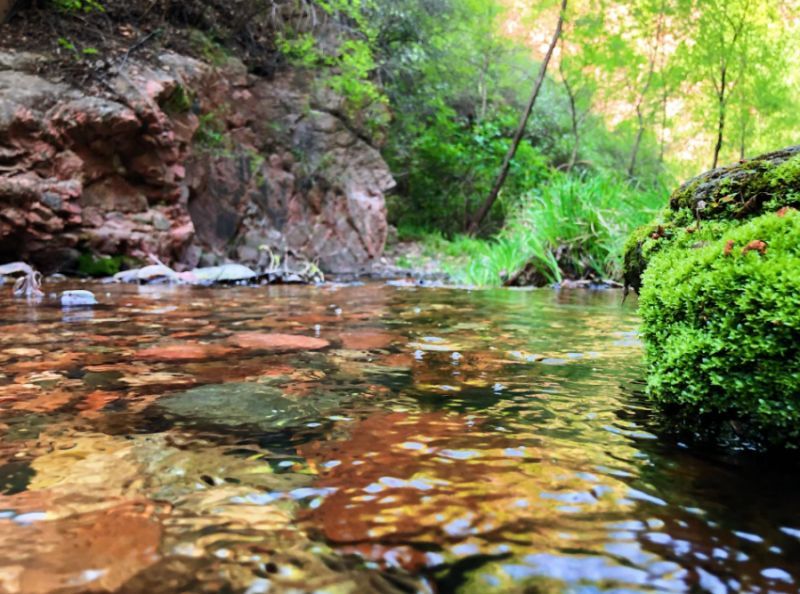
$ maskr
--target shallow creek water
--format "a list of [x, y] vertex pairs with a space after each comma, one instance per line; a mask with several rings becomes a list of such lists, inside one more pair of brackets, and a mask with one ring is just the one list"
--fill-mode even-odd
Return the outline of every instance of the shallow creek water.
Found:
[[124, 592], [129, 593], [218, 592], [276, 593], [536, 592], [797, 592], [800, 575], [800, 500], [797, 463], [745, 452], [709, 452], [661, 437], [639, 392], [643, 373], [635, 307], [617, 292], [473, 291], [375, 285], [204, 289], [88, 285], [104, 304], [91, 310], [68, 310], [0, 297], [0, 593]]

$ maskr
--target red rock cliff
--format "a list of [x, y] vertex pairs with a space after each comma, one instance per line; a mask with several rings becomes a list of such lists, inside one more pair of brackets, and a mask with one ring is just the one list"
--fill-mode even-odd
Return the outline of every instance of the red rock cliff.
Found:
[[236, 59], [219, 68], [176, 53], [163, 53], [154, 64], [129, 60], [104, 80], [107, 92], [92, 94], [36, 74], [38, 55], [0, 52], [0, 261], [25, 259], [47, 272], [70, 269], [81, 252], [142, 258], [152, 254], [179, 268], [235, 260], [255, 267], [266, 262], [270, 252], [318, 260], [325, 271], [347, 273], [363, 271], [382, 253], [387, 231], [384, 193], [395, 185], [386, 164], [362, 131], [345, 122], [335, 98], [321, 92], [306, 73], [289, 70], [269, 80], [248, 74]]

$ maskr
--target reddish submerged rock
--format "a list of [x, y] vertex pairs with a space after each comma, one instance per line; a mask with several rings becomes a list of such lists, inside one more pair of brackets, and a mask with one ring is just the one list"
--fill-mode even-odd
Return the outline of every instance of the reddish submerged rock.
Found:
[[175, 343], [156, 346], [141, 350], [135, 353], [134, 358], [138, 360], [153, 361], [198, 361], [218, 358], [229, 354], [232, 350], [231, 348], [220, 344], [205, 344], [194, 342], [188, 342], [184, 343]]
[[231, 344], [239, 348], [255, 350], [276, 351], [284, 352], [289, 351], [316, 350], [322, 349], [329, 346], [329, 342], [323, 339], [299, 335], [273, 333], [243, 332], [234, 335], [228, 339]]

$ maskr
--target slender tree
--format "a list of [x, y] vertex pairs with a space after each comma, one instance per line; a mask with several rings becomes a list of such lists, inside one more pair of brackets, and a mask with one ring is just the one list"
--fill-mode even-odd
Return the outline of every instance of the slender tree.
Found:
[[569, 160], [566, 166], [566, 172], [571, 171], [577, 163], [580, 151], [581, 141], [581, 130], [583, 122], [590, 111], [592, 90], [589, 86], [592, 81], [582, 70], [580, 62], [580, 56], [575, 56], [570, 59], [578, 63], [576, 67], [569, 68], [568, 52], [564, 42], [563, 32], [560, 40], [561, 50], [558, 60], [558, 70], [567, 99], [570, 115], [570, 121], [573, 140], [573, 145]]
[[488, 196], [472, 219], [468, 232], [474, 235], [494, 204], [506, 180], [511, 164], [524, 134], [529, 119], [545, 78], [548, 66], [561, 33], [567, 5], [567, 0], [561, 0], [558, 19], [553, 35], [542, 63], [530, 98], [522, 115], [511, 143], [505, 157], [496, 180]]
[[569, 78], [565, 70], [563, 57], [559, 62], [559, 72], [567, 97], [570, 110], [570, 118], [573, 137], [573, 148], [566, 169], [568, 172], [572, 170], [577, 162], [580, 146], [580, 119], [577, 106], [577, 94], [570, 82]]
[[646, 74], [638, 93], [635, 104], [635, 110], [637, 121], [637, 130], [631, 150], [627, 173], [629, 177], [634, 177], [637, 159], [646, 126], [644, 111], [644, 104], [653, 82], [659, 55], [663, 48], [663, 38], [665, 14], [665, 2], [662, 0], [656, 17], [656, 28], [648, 58]]
[[715, 105], [716, 116], [712, 168], [717, 168], [725, 139], [729, 102], [743, 73], [741, 56], [747, 49], [748, 28], [753, 26], [756, 0], [699, 0], [691, 5], [691, 9], [686, 15], [692, 22], [696, 21], [695, 41], [691, 53], [693, 60], [702, 79], [710, 85]]

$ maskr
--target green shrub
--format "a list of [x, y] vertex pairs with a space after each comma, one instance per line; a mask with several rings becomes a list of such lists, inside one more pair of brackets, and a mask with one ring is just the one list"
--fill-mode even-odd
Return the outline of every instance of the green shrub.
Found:
[[128, 259], [121, 256], [99, 256], [89, 253], [82, 253], [79, 258], [78, 263], [78, 272], [84, 275], [92, 277], [106, 277], [111, 276], [120, 271]]
[[[721, 221], [705, 224], [696, 233], [679, 233], [669, 245], [651, 254], [643, 279], [640, 303], [649, 372], [648, 393], [681, 426], [697, 430], [731, 428], [763, 444], [797, 445], [800, 441], [800, 213], [791, 210], [783, 216], [768, 212], [747, 222]], [[766, 242], [766, 253], [744, 249], [754, 240]]]
[[[390, 205], [390, 217], [398, 226], [418, 226], [452, 235], [464, 232], [470, 218], [489, 193], [508, 149], [519, 116], [509, 109], [478, 122], [471, 122], [460, 117], [454, 109], [439, 101], [431, 106], [436, 111], [426, 119], [415, 114], [412, 122], [404, 121], [396, 124], [386, 156], [393, 171], [399, 172], [401, 197]], [[550, 174], [546, 158], [525, 138], [520, 145], [501, 194], [490, 216], [489, 227], [496, 231], [518, 197], [546, 180]], [[398, 145], [404, 145], [401, 152]]]
[[526, 275], [546, 283], [558, 282], [564, 277], [621, 278], [623, 244], [630, 231], [652, 219], [666, 199], [665, 192], [658, 188], [639, 188], [611, 174], [570, 175], [558, 173], [528, 192], [511, 207], [505, 227], [493, 239], [479, 240], [456, 236], [448, 242], [440, 235], [429, 234], [426, 240], [431, 251], [456, 258], [452, 261], [445, 260], [445, 269], [458, 283], [482, 286], [498, 286], [524, 268], [530, 273]]

